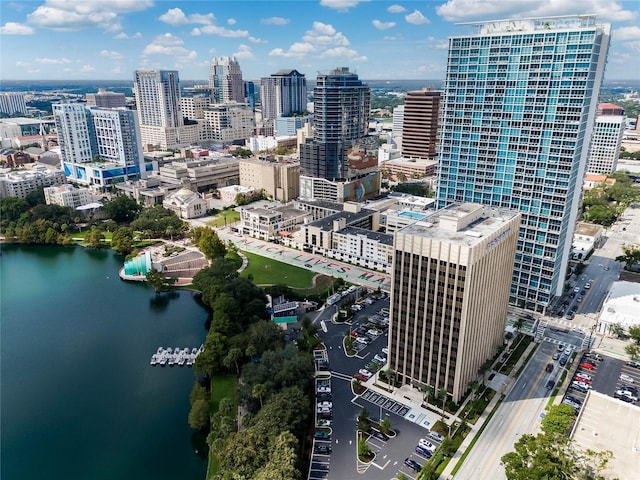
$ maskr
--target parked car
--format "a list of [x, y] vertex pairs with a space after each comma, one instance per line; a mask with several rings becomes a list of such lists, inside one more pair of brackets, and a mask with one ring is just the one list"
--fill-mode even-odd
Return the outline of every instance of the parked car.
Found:
[[318, 419], [317, 422], [317, 426], [322, 427], [331, 427], [331, 420], [323, 419]]
[[561, 344], [558, 344], [557, 349], [560, 353], [561, 352], [564, 350], [564, 344], [560, 343]]
[[364, 345], [368, 345], [371, 341], [368, 337], [362, 336], [360, 336], [356, 338], [356, 342], [361, 344]]
[[634, 383], [634, 379], [630, 376], [625, 374], [621, 374], [619, 378], [621, 381], [630, 383]]
[[626, 384], [622, 384], [620, 387], [620, 389], [630, 391], [632, 394], [637, 396], [638, 395], [638, 391], [637, 387], [630, 385]]
[[329, 445], [325, 444], [315, 444], [314, 449], [314, 453], [327, 455], [331, 453], [331, 448]]
[[370, 429], [369, 429], [368, 433], [374, 437], [384, 441], [387, 441], [389, 437], [381, 431], [372, 428]]
[[633, 400], [633, 402], [636, 402], [638, 400], [637, 396], [633, 395], [630, 391], [621, 389], [620, 389], [615, 392], [614, 396], [614, 398], [616, 394], [620, 396], [624, 396], [629, 398]]
[[406, 458], [404, 462], [404, 464], [416, 472], [416, 473], [421, 471], [422, 467], [422, 466], [417, 463], [417, 462], [410, 458]]
[[360, 369], [358, 373], [364, 376], [368, 379], [373, 375], [369, 370], [362, 368], [364, 369]]
[[640, 363], [638, 362], [632, 361], [628, 361], [626, 365], [631, 367], [634, 368], [640, 368]]
[[360, 373], [358, 373], [353, 377], [361, 381], [365, 382], [370, 378]]
[[369, 335], [373, 337], [377, 337], [382, 332], [378, 332], [380, 331], [373, 329], [371, 329], [367, 331], [367, 335]]
[[570, 395], [566, 395], [565, 399], [567, 399], [574, 403], [579, 404], [577, 405], [582, 405], [582, 401], [581, 401], [575, 397], [574, 397]]
[[555, 352], [553, 355], [553, 360], [558, 360], [560, 357], [560, 352]]
[[415, 452], [427, 458], [427, 459], [431, 457], [433, 453], [420, 445], [417, 445], [415, 448]]
[[330, 434], [326, 432], [322, 431], [315, 431], [314, 436], [315, 439], [319, 439], [326, 440], [330, 438]]
[[553, 389], [555, 385], [555, 381], [553, 380], [549, 380], [546, 385], [546, 388], [549, 390]]
[[591, 370], [594, 368], [594, 364], [586, 362], [581, 362], [579, 365], [580, 367], [585, 369], [587, 370]]
[[634, 397], [625, 394], [624, 391], [619, 390], [614, 393], [614, 398], [616, 398], [626, 402], [627, 403], [634, 403], [637, 399], [637, 397], [634, 401]]
[[570, 388], [586, 393], [589, 388], [589, 386], [585, 384], [580, 382], [572, 381], [568, 388]]
[[566, 365], [567, 361], [568, 361], [568, 357], [564, 356], [562, 356], [559, 361], [559, 364], [562, 366]]
[[589, 289], [591, 288], [591, 284], [590, 283], [586, 283], [584, 286], [585, 289]]
[[318, 386], [317, 389], [317, 393], [331, 393], [331, 389], [330, 387], [322, 386]]
[[548, 372], [552, 372], [554, 368], [554, 364], [552, 363], [548, 363], [545, 368], [545, 371]]
[[577, 293], [580, 291], [580, 287], [576, 286], [576, 288], [575, 286], [573, 290], [576, 294]]
[[379, 354], [376, 354], [374, 357], [374, 361], [384, 364], [388, 361], [387, 360], [386, 357]]
[[590, 383], [590, 381], [580, 377], [574, 376], [572, 380], [573, 381], [578, 382], [582, 384], [589, 385]]
[[442, 442], [444, 440], [444, 436], [438, 433], [439, 432], [430, 431], [427, 433], [427, 437], [428, 436], [438, 441], [438, 442]]
[[318, 408], [332, 408], [332, 402], [326, 401], [321, 401], [323, 402], [318, 402], [317, 405]]
[[385, 348], [382, 348], [382, 353], [386, 355], [388, 355], [389, 351], [387, 347], [383, 347]]
[[419, 441], [419, 446], [420, 446], [430, 451], [430, 452], [434, 452], [436, 448], [436, 446], [424, 438], [421, 438]]
[[591, 376], [584, 373], [576, 373], [575, 377], [581, 378], [586, 380], [591, 382], [592, 378]]
[[600, 361], [604, 361], [604, 359], [600, 354], [594, 353], [589, 353], [585, 355], [589, 358], [602, 362]]

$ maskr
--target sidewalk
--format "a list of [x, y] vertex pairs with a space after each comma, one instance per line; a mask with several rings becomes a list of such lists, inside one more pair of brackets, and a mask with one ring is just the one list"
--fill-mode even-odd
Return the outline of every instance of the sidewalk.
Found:
[[440, 477], [446, 479], [452, 478], [451, 473], [486, 421], [496, 404], [501, 400], [503, 391], [506, 397], [516, 379], [512, 376], [517, 372], [527, 359], [532, 349], [537, 348], [539, 344], [534, 342], [529, 345], [512, 370], [512, 373], [507, 377], [503, 376], [500, 380], [500, 389], [496, 389], [496, 393], [480, 416], [475, 425], [469, 424], [471, 430], [464, 440], [447, 465]]

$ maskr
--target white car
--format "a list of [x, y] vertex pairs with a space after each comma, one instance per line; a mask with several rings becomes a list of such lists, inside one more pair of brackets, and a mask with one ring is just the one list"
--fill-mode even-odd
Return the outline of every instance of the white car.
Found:
[[364, 369], [360, 369], [359, 372], [360, 374], [368, 378], [369, 378], [373, 375], [369, 370], [362, 368]]
[[317, 422], [317, 426], [322, 427], [331, 427], [331, 420], [325, 419], [318, 419]]
[[368, 345], [369, 344], [371, 340], [367, 337], [357, 337], [356, 340], [356, 342], [364, 345]]
[[624, 374], [621, 374], [619, 378], [622, 381], [630, 383], [634, 383], [634, 379], [628, 375]]
[[444, 437], [440, 434], [436, 432], [430, 431], [427, 435], [435, 439], [440, 442], [444, 441]]
[[573, 291], [576, 293], [580, 292], [580, 287], [576, 286], [577, 287], [574, 287]]
[[422, 437], [419, 441], [419, 445], [423, 448], [424, 448], [432, 452], [434, 452], [436, 448], [436, 446], [427, 440], [423, 438]]
[[374, 357], [374, 361], [384, 364], [386, 364], [387, 360], [386, 357], [378, 354], [377, 353]]
[[329, 387], [324, 386], [320, 386], [318, 387], [317, 388], [317, 393], [331, 393], [331, 388]]
[[582, 373], [578, 373], [574, 376], [576, 377], [584, 379], [588, 381], [591, 381], [592, 379], [592, 377], [586, 374]]
[[387, 347], [385, 347], [382, 349], [382, 353], [386, 355], [388, 355], [389, 351]]
[[379, 331], [374, 329], [371, 329], [367, 331], [367, 335], [376, 336], [380, 335], [381, 331], [380, 333]]
[[324, 402], [318, 402], [317, 407], [320, 408], [326, 408], [331, 409], [332, 407], [332, 402], [326, 401], [322, 401]]

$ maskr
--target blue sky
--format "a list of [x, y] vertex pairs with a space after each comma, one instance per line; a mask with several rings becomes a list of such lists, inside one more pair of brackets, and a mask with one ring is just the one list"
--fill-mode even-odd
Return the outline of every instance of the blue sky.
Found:
[[206, 80], [210, 61], [215, 56], [237, 56], [245, 79], [258, 79], [282, 68], [294, 68], [312, 78], [337, 66], [347, 66], [364, 79], [439, 79], [444, 77], [448, 36], [469, 33], [469, 28], [455, 23], [497, 19], [595, 13], [598, 19], [612, 24], [612, 38], [606, 80], [638, 79], [637, 61], [640, 50], [640, 2], [633, 0], [436, 0], [429, 1], [303, 0], [278, 1], [264, 0], [179, 1], [149, 0], [68, 0], [16, 1], [0, 0], [0, 79], [131, 79], [135, 69], [177, 69], [184, 80]]

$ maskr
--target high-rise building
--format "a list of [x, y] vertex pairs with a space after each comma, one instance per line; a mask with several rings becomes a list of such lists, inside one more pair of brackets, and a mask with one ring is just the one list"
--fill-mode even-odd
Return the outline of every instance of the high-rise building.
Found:
[[105, 109], [97, 107], [86, 107], [80, 104], [53, 104], [53, 114], [55, 119], [62, 159], [62, 164], [66, 177], [71, 181], [101, 189], [110, 187], [114, 184], [126, 180], [136, 180], [147, 177], [145, 168], [139, 129], [134, 111], [124, 109]]
[[356, 74], [349, 72], [348, 67], [335, 68], [330, 74], [318, 74], [314, 91], [314, 138], [301, 145], [300, 154], [301, 167], [304, 175], [332, 180], [347, 179], [348, 172], [347, 151], [354, 143], [367, 135], [370, 110], [370, 88], [360, 80]]
[[260, 94], [262, 109], [262, 121], [273, 120], [280, 116], [288, 116], [294, 113], [301, 113], [306, 109], [307, 95], [307, 86], [305, 76], [296, 70], [286, 69], [277, 72], [269, 77], [262, 78], [260, 86]]
[[588, 172], [593, 173], [610, 174], [616, 170], [619, 157], [622, 140], [626, 124], [626, 117], [623, 115], [597, 115], [591, 139], [589, 157]]
[[438, 129], [441, 98], [441, 92], [433, 89], [426, 88], [419, 91], [408, 91], [405, 100], [402, 133], [402, 156], [410, 158], [416, 158], [432, 160], [437, 158], [437, 151], [439, 128]]
[[390, 315], [392, 319], [389, 330], [389, 366], [403, 383], [418, 387], [431, 386], [436, 391], [444, 387], [454, 402], [458, 402], [466, 390], [469, 381], [474, 380], [481, 365], [494, 356], [497, 346], [502, 346], [512, 272], [520, 219], [520, 213], [514, 211], [467, 203], [451, 205], [395, 232]]
[[179, 76], [177, 71], [161, 70], [157, 71], [137, 70], [134, 74], [134, 83], [133, 92], [136, 100], [137, 112], [142, 138], [142, 142], [146, 149], [153, 148], [157, 146], [161, 148], [174, 148], [180, 145], [180, 128], [184, 125], [180, 104], [180, 95]]
[[244, 88], [244, 84], [240, 67], [235, 57], [215, 57], [211, 63], [209, 78], [209, 85], [213, 92], [214, 103], [237, 102], [241, 103], [245, 101]]
[[124, 93], [111, 92], [101, 88], [97, 93], [86, 93], [86, 106], [95, 106], [103, 108], [126, 108], [126, 98]]
[[597, 23], [594, 15], [492, 21], [474, 24], [475, 33], [450, 38], [444, 92], [437, 184], [437, 199], [440, 207], [455, 202], [471, 202], [514, 209], [523, 213], [510, 295], [511, 304], [542, 312], [555, 296], [561, 295], [569, 261], [582, 184], [588, 161], [588, 145], [596, 115], [598, 95], [602, 82], [610, 38], [610, 25]]
[[393, 110], [392, 137], [401, 137], [403, 129], [404, 113], [405, 105], [397, 105]]
[[25, 114], [27, 113], [27, 108], [24, 94], [17, 92], [0, 92], [0, 113], [5, 113], [11, 115], [18, 113]]

